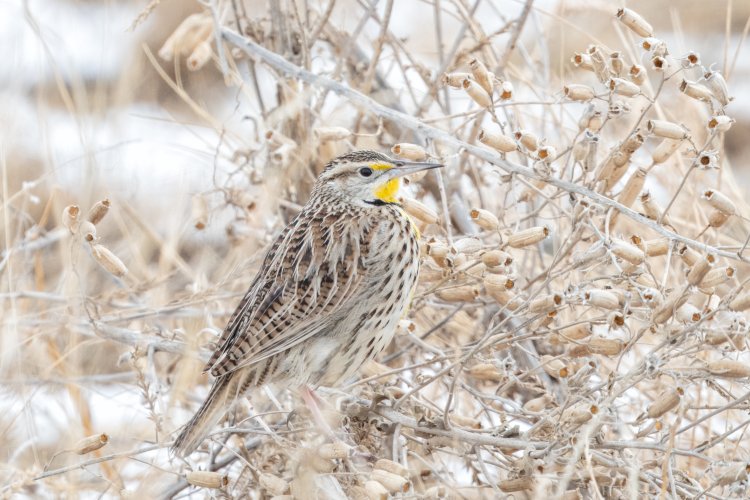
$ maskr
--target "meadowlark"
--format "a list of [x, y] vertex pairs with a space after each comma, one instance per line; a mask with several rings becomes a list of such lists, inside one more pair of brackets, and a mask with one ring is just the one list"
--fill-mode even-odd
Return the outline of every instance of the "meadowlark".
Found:
[[180, 456], [188, 455], [198, 447], [234, 401], [247, 390], [268, 383], [276, 387], [301, 388], [306, 403], [314, 405], [310, 387], [333, 386], [349, 377], [388, 345], [410, 299], [418, 277], [419, 255], [417, 230], [396, 199], [401, 176], [441, 166], [435, 163], [419, 163], [396, 160], [375, 151], [357, 151], [340, 156], [329, 163], [316, 181], [310, 199], [303, 209], [279, 234], [267, 252], [260, 270], [223, 331], [219, 345], [204, 369], [216, 378], [207, 398], [176, 439], [172, 449]]

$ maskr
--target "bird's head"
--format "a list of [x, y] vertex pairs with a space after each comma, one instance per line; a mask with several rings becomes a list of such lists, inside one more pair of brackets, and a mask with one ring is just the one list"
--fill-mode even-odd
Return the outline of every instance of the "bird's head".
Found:
[[415, 162], [393, 159], [379, 152], [368, 150], [361, 150], [348, 153], [334, 159], [328, 164], [318, 180], [318, 185], [333, 189], [339, 194], [347, 198], [353, 203], [363, 206], [378, 206], [397, 202], [396, 196], [400, 185], [400, 177], [424, 170], [442, 167], [440, 163]]

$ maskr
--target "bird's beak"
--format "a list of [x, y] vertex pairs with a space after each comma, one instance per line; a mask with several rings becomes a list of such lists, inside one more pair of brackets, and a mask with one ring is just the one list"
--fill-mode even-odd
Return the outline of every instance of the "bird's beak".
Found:
[[439, 168], [443, 167], [444, 165], [439, 163], [421, 162], [413, 162], [400, 160], [396, 162], [395, 161], [396, 167], [386, 171], [385, 176], [390, 179], [391, 179], [408, 175], [425, 170]]

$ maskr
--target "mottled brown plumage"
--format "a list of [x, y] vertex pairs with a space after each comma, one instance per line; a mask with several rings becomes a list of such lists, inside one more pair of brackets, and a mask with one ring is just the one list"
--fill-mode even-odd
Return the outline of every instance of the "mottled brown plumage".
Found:
[[273, 242], [254, 281], [231, 317], [206, 368], [216, 378], [207, 399], [176, 440], [174, 448], [181, 455], [187, 455], [199, 446], [231, 402], [250, 388], [267, 383], [283, 387], [332, 386], [349, 377], [388, 344], [409, 301], [417, 279], [419, 251], [415, 228], [395, 199], [399, 176], [440, 165], [402, 162], [373, 151], [357, 151], [338, 158], [328, 165], [317, 181], [308, 203]]

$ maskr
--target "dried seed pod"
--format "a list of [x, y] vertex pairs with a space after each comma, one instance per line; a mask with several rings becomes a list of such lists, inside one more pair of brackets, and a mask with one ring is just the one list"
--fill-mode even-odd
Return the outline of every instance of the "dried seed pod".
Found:
[[575, 53], [571, 58], [571, 62], [577, 67], [586, 70], [593, 71], [593, 65], [591, 60], [591, 56], [586, 53]]
[[513, 479], [507, 479], [498, 481], [498, 486], [500, 490], [506, 493], [509, 493], [521, 491], [532, 490], [534, 487], [534, 482], [533, 477], [529, 476], [524, 476]]
[[645, 169], [639, 168], [629, 179], [627, 183], [626, 183], [618, 197], [618, 202], [630, 208], [640, 193], [645, 183], [645, 180], [647, 173]]
[[122, 277], [127, 274], [128, 270], [122, 261], [108, 249], [102, 245], [98, 244], [91, 245], [91, 248], [93, 257], [101, 266], [111, 274], [117, 277]]
[[[328, 460], [343, 459], [349, 457], [352, 447], [341, 441], [337, 441], [332, 443], [326, 443], [317, 448], [317, 452], [320, 457]], [[384, 367], [388, 370], [391, 370], [387, 367]]]
[[353, 133], [348, 129], [343, 127], [333, 126], [323, 126], [314, 128], [314, 133], [320, 142], [334, 141], [338, 141], [346, 139], [350, 137]]
[[616, 256], [634, 265], [640, 265], [645, 259], [645, 255], [643, 251], [636, 246], [621, 240], [613, 240], [609, 250]]
[[523, 248], [537, 243], [548, 237], [549, 233], [548, 227], [544, 226], [537, 226], [523, 230], [509, 236], [507, 243], [510, 246], [514, 248]]
[[679, 247], [677, 252], [680, 257], [687, 265], [692, 267], [695, 263], [699, 260], [700, 256], [696, 251], [685, 245]]
[[543, 355], [540, 359], [540, 363], [544, 371], [549, 375], [556, 378], [567, 378], [570, 374], [570, 370], [564, 361], [549, 355]]
[[528, 412], [539, 413], [546, 409], [553, 399], [549, 394], [545, 394], [541, 396], [528, 401], [523, 405], [523, 409]]
[[723, 75], [717, 71], [710, 70], [703, 74], [706, 85], [709, 89], [714, 97], [722, 106], [726, 106], [734, 98], [729, 97], [727, 85]]
[[493, 292], [504, 293], [514, 288], [515, 284], [514, 280], [510, 276], [499, 274], [488, 274], [483, 278], [483, 283], [488, 293], [492, 296]]
[[64, 208], [62, 215], [62, 222], [63, 226], [67, 228], [71, 234], [75, 234], [78, 228], [80, 212], [80, 208], [76, 205], [69, 205]]
[[207, 202], [204, 196], [200, 195], [194, 195], [191, 200], [191, 207], [192, 217], [194, 221], [194, 227], [199, 230], [204, 230], [208, 223], [209, 211]]
[[719, 211], [728, 215], [732, 215], [736, 214], [736, 207], [729, 197], [713, 189], [708, 189], [703, 191], [701, 197], [709, 203], [714, 208]]
[[391, 148], [391, 152], [403, 158], [415, 161], [422, 161], [426, 159], [428, 155], [425, 149], [418, 145], [409, 143], [400, 143], [395, 145]]
[[491, 250], [482, 254], [482, 262], [486, 265], [490, 267], [499, 266], [508, 266], [514, 261], [511, 255], [501, 250]]
[[[587, 130], [595, 134], [600, 130], [603, 124], [603, 116], [602, 112], [596, 109], [593, 104], [590, 103], [585, 113], [581, 117], [578, 124], [580, 132], [581, 131]], [[598, 136], [593, 136], [597, 138], [594, 142], [598, 141]]]
[[647, 51], [652, 52], [657, 56], [662, 56], [666, 55], [667, 51], [666, 44], [661, 40], [652, 36], [644, 38], [641, 43], [642, 48]]
[[86, 221], [82, 221], [79, 225], [77, 232], [80, 237], [87, 243], [92, 244], [96, 242], [97, 238], [97, 232], [96, 228], [92, 222]]
[[646, 70], [642, 65], [635, 64], [629, 69], [628, 76], [633, 83], [640, 86], [645, 82], [646, 76]]
[[159, 50], [158, 54], [163, 60], [172, 61], [177, 54], [185, 56], [193, 52], [198, 45], [208, 40], [212, 37], [213, 27], [213, 19], [209, 11], [188, 15], [169, 37]]
[[660, 394], [648, 408], [646, 414], [648, 418], [656, 419], [662, 416], [669, 411], [675, 408], [679, 403], [683, 394], [683, 390], [678, 388], [679, 389], [669, 389]]
[[86, 437], [77, 442], [73, 449], [73, 451], [79, 455], [84, 455], [102, 448], [108, 443], [109, 439], [107, 433], [103, 433]]
[[573, 263], [576, 268], [587, 265], [593, 262], [601, 261], [607, 254], [607, 249], [602, 245], [595, 245], [582, 252], [578, 252], [573, 255]]
[[710, 374], [722, 378], [733, 379], [750, 377], [750, 365], [743, 362], [727, 359], [722, 359], [707, 363], [707, 369]]
[[648, 120], [647, 125], [647, 129], [649, 133], [655, 136], [671, 139], [680, 140], [687, 138], [688, 135], [686, 129], [681, 125], [671, 122], [663, 120]]
[[669, 249], [669, 241], [666, 239], [655, 239], [643, 242], [643, 249], [646, 255], [650, 257], [657, 256], [666, 255]]
[[95, 225], [99, 223], [106, 215], [110, 207], [110, 200], [106, 198], [102, 200], [97, 202], [90, 210], [87, 217], [88, 221]]
[[479, 133], [478, 140], [482, 143], [487, 145], [500, 152], [505, 153], [516, 151], [518, 148], [516, 141], [514, 139], [503, 134], [498, 131], [491, 130], [486, 128], [482, 128]]
[[470, 285], [461, 285], [439, 290], [436, 294], [442, 300], [448, 302], [472, 302], [480, 295], [480, 291], [476, 286]]
[[691, 268], [687, 275], [687, 281], [689, 285], [696, 286], [700, 283], [708, 272], [712, 267], [715, 261], [715, 257], [709, 254], [697, 261]]
[[664, 162], [673, 154], [677, 151], [682, 143], [681, 141], [677, 141], [669, 139], [666, 139], [657, 146], [652, 154], [652, 162], [655, 164], [660, 164]]
[[729, 281], [736, 271], [732, 266], [722, 266], [722, 267], [711, 269], [705, 276], [699, 285], [701, 289], [713, 288]]
[[467, 78], [463, 80], [462, 87], [472, 100], [481, 106], [481, 107], [488, 108], [492, 106], [492, 101], [491, 97], [484, 89], [481, 85]]
[[388, 489], [379, 482], [374, 480], [369, 480], [365, 482], [364, 487], [367, 497], [371, 500], [386, 500], [390, 497]]
[[588, 323], [581, 323], [564, 328], [554, 336], [554, 341], [557, 343], [562, 343], [577, 342], [586, 338], [592, 334], [591, 324], [587, 322]]
[[212, 54], [212, 40], [205, 40], [197, 45], [190, 55], [187, 57], [186, 64], [187, 68], [191, 71], [196, 71], [202, 68], [205, 64], [211, 60]]
[[503, 376], [495, 365], [488, 363], [478, 363], [467, 369], [467, 372], [469, 376], [477, 380], [499, 382], [503, 380]]
[[731, 127], [734, 122], [735, 124], [735, 119], [725, 115], [715, 115], [708, 122], [707, 126], [709, 130], [715, 130], [719, 132], [724, 132], [728, 131]]
[[701, 311], [690, 303], [686, 303], [679, 308], [675, 313], [675, 317], [679, 322], [684, 323], [695, 323], [701, 319]]
[[744, 311], [750, 308], [750, 292], [746, 292], [739, 295], [732, 300], [729, 304], [729, 308], [734, 311]]
[[468, 259], [466, 254], [461, 252], [456, 252], [452, 249], [445, 258], [446, 262], [451, 269], [455, 270], [461, 268], [468, 263]]
[[562, 296], [558, 294], [551, 294], [549, 295], [541, 296], [529, 302], [528, 309], [531, 314], [545, 313], [551, 311], [562, 304], [563, 300]]
[[493, 92], [493, 80], [485, 64], [474, 57], [469, 63], [474, 79], [485, 91], [490, 96]]
[[401, 206], [407, 214], [427, 224], [437, 224], [439, 220], [437, 212], [431, 208], [419, 201], [411, 198], [401, 198], [400, 201]]
[[501, 100], [505, 101], [512, 100], [514, 93], [514, 89], [513, 84], [509, 81], [503, 81], [500, 86], [500, 96]]
[[628, 97], [632, 97], [640, 94], [640, 87], [631, 81], [626, 80], [621, 78], [611, 78], [609, 82], [608, 86], [610, 90], [616, 94], [621, 95]]
[[[662, 213], [662, 210], [655, 201], [648, 190], [641, 193], [640, 202], [643, 208], [645, 216], [653, 220], [658, 220]], [[667, 223], [666, 219], [662, 221]]]
[[435, 262], [439, 267], [445, 267], [447, 264], [445, 260], [447, 256], [451, 249], [444, 243], [440, 241], [431, 241], [426, 245], [427, 253]]
[[651, 37], [653, 34], [653, 28], [641, 15], [631, 9], [625, 8], [620, 8], [617, 12], [617, 18], [628, 28], [641, 37]]
[[604, 52], [598, 45], [592, 45], [588, 47], [588, 52], [591, 58], [591, 62], [595, 74], [600, 83], [604, 83], [610, 78], [609, 69], [605, 57]]
[[470, 216], [473, 222], [475, 223], [483, 229], [488, 230], [497, 230], [499, 226], [499, 221], [497, 217], [492, 213], [490, 211], [479, 208], [475, 208], [470, 211]]
[[479, 252], [482, 248], [482, 242], [479, 238], [473, 237], [465, 237], [454, 241], [454, 242], [451, 248], [451, 252], [456, 253], [473, 254]]
[[552, 161], [557, 158], [557, 153], [556, 149], [552, 146], [543, 146], [538, 149], [537, 154], [538, 158], [544, 162], [548, 163]]
[[730, 215], [724, 212], [716, 210], [709, 214], [708, 220], [708, 224], [710, 227], [717, 228], [723, 226], [726, 222], [729, 219]]
[[687, 295], [683, 294], [681, 290], [676, 290], [669, 295], [663, 304], [659, 308], [655, 309], [652, 315], [652, 321], [657, 324], [662, 324], [669, 320], [674, 315], [675, 311], [681, 307], [688, 299]]
[[681, 58], [680, 61], [683, 68], [691, 68], [700, 65], [700, 58], [699, 54], [691, 51]]
[[610, 54], [610, 66], [612, 73], [618, 77], [622, 75], [624, 68], [625, 64], [622, 55], [619, 51], [615, 51]]
[[461, 89], [463, 85], [463, 81], [470, 77], [470, 73], [462, 73], [459, 72], [455, 73], [444, 73], [441, 78], [441, 84], [449, 86], [457, 89]]
[[593, 88], [589, 86], [580, 84], [569, 84], [563, 87], [563, 91], [566, 97], [571, 100], [576, 101], [588, 101], [592, 100], [595, 96], [595, 92]]
[[679, 87], [681, 92], [690, 97], [697, 100], [706, 102], [710, 102], [712, 94], [709, 89], [695, 82], [691, 82], [683, 79]]
[[286, 481], [279, 477], [268, 473], [260, 473], [258, 480], [259, 485], [271, 495], [282, 495], [289, 489], [289, 485]]
[[536, 135], [531, 132], [523, 130], [517, 130], [514, 134], [515, 139], [524, 147], [527, 151], [532, 152], [537, 150], [539, 145], [539, 140]]
[[584, 296], [585, 299], [590, 305], [610, 310], [619, 308], [620, 304], [617, 295], [607, 290], [595, 289], [585, 291]]
[[607, 356], [615, 356], [621, 353], [625, 346], [625, 344], [619, 340], [599, 337], [597, 338], [593, 338], [588, 342], [587, 346], [591, 354], [597, 354]]
[[654, 70], [659, 71], [663, 71], [669, 67], [669, 63], [667, 59], [661, 56], [655, 56], [651, 59], [651, 63]]
[[378, 459], [373, 468], [376, 469], [380, 469], [403, 477], [407, 479], [410, 477], [410, 472], [408, 468], [401, 464], [387, 459]]
[[189, 485], [205, 488], [218, 489], [228, 486], [228, 476], [220, 472], [204, 471], [190, 471], [184, 476]]

